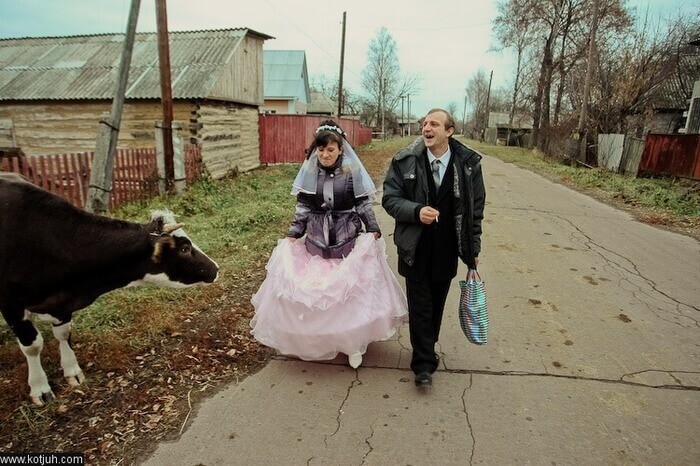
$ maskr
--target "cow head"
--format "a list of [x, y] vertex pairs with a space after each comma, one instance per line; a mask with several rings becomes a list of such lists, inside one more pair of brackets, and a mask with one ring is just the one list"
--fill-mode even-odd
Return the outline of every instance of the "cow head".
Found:
[[153, 251], [151, 257], [151, 272], [144, 277], [142, 281], [163, 286], [176, 287], [186, 287], [201, 284], [213, 283], [218, 277], [219, 266], [196, 246], [185, 233], [181, 224], [176, 223], [172, 212], [166, 211], [159, 211], [151, 213], [151, 221], [147, 226], [153, 246]]

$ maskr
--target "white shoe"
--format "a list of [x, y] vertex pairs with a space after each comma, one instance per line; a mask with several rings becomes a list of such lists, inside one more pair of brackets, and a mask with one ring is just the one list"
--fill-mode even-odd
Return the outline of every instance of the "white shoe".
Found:
[[351, 355], [348, 358], [349, 365], [354, 369], [356, 369], [361, 365], [362, 361], [362, 354], [358, 352]]

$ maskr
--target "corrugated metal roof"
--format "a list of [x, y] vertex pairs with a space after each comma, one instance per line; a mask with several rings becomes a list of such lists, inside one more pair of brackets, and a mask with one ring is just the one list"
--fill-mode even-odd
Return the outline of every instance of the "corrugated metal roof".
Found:
[[305, 51], [301, 50], [264, 50], [264, 97], [267, 99], [297, 99], [305, 103], [310, 103], [310, 95], [308, 83], [308, 76]]
[[689, 106], [688, 101], [691, 97], [694, 82], [700, 79], [700, 54], [682, 54], [669, 60], [664, 68], [656, 79], [657, 83], [648, 90], [635, 107], [637, 109], [650, 108], [658, 110], [686, 110]]
[[[116, 76], [121, 57], [125, 34], [103, 34], [99, 35], [34, 38], [0, 39], [0, 100], [36, 100], [111, 99], [114, 93]], [[169, 31], [172, 90], [173, 98], [206, 98], [239, 42], [248, 34], [268, 40], [273, 37], [245, 28], [199, 31]], [[156, 33], [138, 33], [135, 38], [126, 97], [131, 98], [160, 99], [160, 82]]]

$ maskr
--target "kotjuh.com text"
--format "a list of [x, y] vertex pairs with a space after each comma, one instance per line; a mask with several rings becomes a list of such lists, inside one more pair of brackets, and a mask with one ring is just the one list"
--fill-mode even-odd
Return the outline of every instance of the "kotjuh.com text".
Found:
[[85, 459], [83, 454], [71, 453], [28, 453], [24, 454], [14, 453], [0, 453], [0, 465], [85, 465]]

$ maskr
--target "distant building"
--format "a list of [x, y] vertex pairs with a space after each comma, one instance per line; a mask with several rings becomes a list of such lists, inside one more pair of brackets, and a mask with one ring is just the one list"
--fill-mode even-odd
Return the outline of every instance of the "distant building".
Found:
[[306, 114], [308, 106], [311, 100], [305, 51], [301, 50], [264, 50], [264, 104], [260, 109], [261, 113], [292, 114]]
[[[80, 36], [0, 39], [0, 146], [10, 146], [8, 152], [22, 150], [27, 156], [94, 151], [100, 120], [110, 115], [125, 34], [100, 34]], [[198, 31], [173, 31], [169, 33], [174, 122], [182, 124], [182, 139], [201, 146], [204, 165], [212, 177], [219, 178], [231, 172], [248, 170], [259, 166], [259, 144], [258, 129], [259, 107], [263, 105], [263, 42], [273, 37], [247, 28]], [[162, 111], [157, 40], [156, 33], [137, 33], [135, 40], [118, 141], [118, 149], [155, 148], [155, 122], [162, 119]]]
[[320, 115], [326, 115], [330, 117], [334, 117], [337, 116], [337, 102], [321, 92], [311, 91], [311, 100], [307, 110], [307, 114]]
[[510, 113], [489, 112], [488, 124], [484, 136], [485, 142], [497, 145], [510, 145], [529, 146], [529, 136], [533, 129], [533, 120], [531, 116], [522, 114], [514, 114], [512, 125], [510, 122]]
[[689, 107], [692, 99], [697, 97], [697, 91], [694, 97], [693, 91], [696, 81], [700, 80], [700, 53], [684, 53], [674, 57], [670, 58], [655, 80], [655, 84], [643, 95], [638, 104], [634, 106], [635, 113], [627, 119], [631, 133], [638, 137], [645, 137], [648, 133], [663, 134], [673, 134], [686, 132], [692, 128], [686, 129], [689, 113]]
[[[700, 134], [700, 71], [698, 71], [694, 84], [688, 111], [686, 115], [686, 124], [684, 129], [684, 133], [689, 134]], [[699, 37], [689, 43], [689, 44], [700, 48], [700, 37]]]

